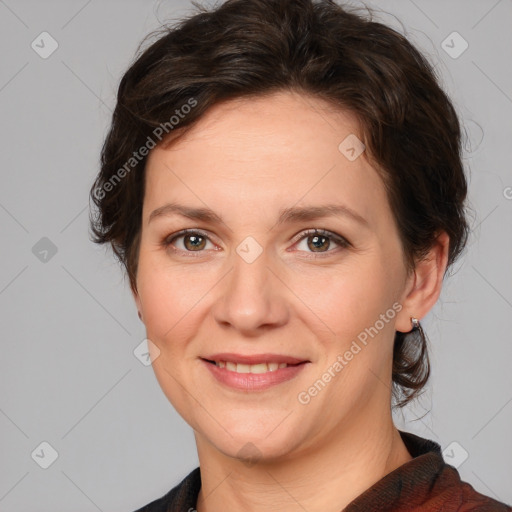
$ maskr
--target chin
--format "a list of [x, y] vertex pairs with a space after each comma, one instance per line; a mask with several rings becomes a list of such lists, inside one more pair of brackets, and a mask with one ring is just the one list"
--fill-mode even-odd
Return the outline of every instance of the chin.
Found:
[[287, 456], [290, 452], [290, 447], [274, 442], [270, 442], [267, 440], [252, 440], [240, 439], [230, 442], [229, 446], [217, 448], [226, 455], [242, 462], [249, 467], [258, 464], [275, 462], [277, 460], [281, 460]]
[[229, 433], [222, 431], [220, 437], [218, 432], [212, 437], [206, 435], [210, 444], [215, 447], [218, 451], [229, 457], [242, 461], [249, 466], [256, 464], [258, 462], [270, 462], [287, 456], [295, 449], [300, 442], [298, 438], [298, 429], [293, 430], [289, 428], [284, 429], [276, 428], [279, 424], [279, 420], [270, 428], [255, 429], [254, 425], [247, 424], [232, 426], [226, 429]]

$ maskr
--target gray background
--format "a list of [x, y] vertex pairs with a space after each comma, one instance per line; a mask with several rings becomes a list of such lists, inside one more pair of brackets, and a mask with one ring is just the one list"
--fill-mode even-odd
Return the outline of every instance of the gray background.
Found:
[[[0, 365], [0, 511], [131, 511], [164, 494], [198, 464], [192, 432], [164, 397], [153, 374], [132, 352], [146, 338], [127, 285], [112, 255], [104, 248], [95, 246], [88, 238], [88, 192], [97, 171], [100, 147], [107, 130], [118, 82], [144, 35], [164, 21], [184, 15], [191, 7], [188, 1], [56, 1], [0, 0], [0, 41], [2, 46], [0, 71], [1, 157], [0, 218], [2, 241], [0, 276], [0, 311], [2, 339]], [[475, 212], [467, 256], [457, 264], [457, 273], [446, 281], [441, 299], [423, 323], [431, 341], [432, 381], [421, 401], [394, 416], [398, 427], [437, 441], [464, 478], [479, 491], [512, 504], [512, 394], [510, 321], [512, 310], [512, 71], [512, 2], [508, 0], [451, 1], [399, 0], [368, 3], [386, 10], [378, 19], [402, 30], [392, 14], [403, 22], [407, 35], [432, 59], [466, 126], [469, 137], [465, 158], [470, 176], [470, 200]], [[46, 30], [60, 45], [53, 54], [44, 60], [30, 45]], [[456, 30], [470, 46], [455, 59], [446, 52], [442, 42]], [[48, 442], [59, 456], [46, 470], [39, 466], [51, 460], [51, 450], [40, 443]], [[462, 39], [448, 39], [452, 54], [462, 49]]]

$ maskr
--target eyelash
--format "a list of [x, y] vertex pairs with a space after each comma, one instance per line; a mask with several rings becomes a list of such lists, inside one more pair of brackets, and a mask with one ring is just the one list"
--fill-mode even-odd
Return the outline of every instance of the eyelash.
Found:
[[[172, 247], [172, 243], [176, 240], [186, 235], [198, 235], [213, 243], [205, 232], [195, 229], [185, 229], [164, 238], [161, 244], [164, 248], [170, 249], [176, 253], [184, 253], [188, 256], [193, 257], [199, 257], [205, 250], [197, 251], [185, 251]], [[343, 237], [328, 230], [315, 228], [304, 231], [299, 238], [294, 237], [294, 245], [306, 238], [313, 235], [317, 235], [324, 236], [332, 240], [342, 248], [348, 248], [351, 244]], [[306, 258], [313, 259], [322, 258], [331, 254], [336, 251], [329, 250], [329, 251], [317, 253], [309, 253], [314, 256], [305, 256]]]

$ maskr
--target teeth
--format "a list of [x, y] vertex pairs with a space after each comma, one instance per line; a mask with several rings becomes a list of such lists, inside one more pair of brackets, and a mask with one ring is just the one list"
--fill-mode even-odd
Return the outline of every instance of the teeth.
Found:
[[279, 368], [284, 368], [288, 366], [287, 363], [263, 363], [248, 365], [250, 364], [237, 363], [221, 361], [215, 361], [216, 366], [222, 368], [239, 373], [254, 373], [252, 374], [264, 373], [270, 371], [275, 371]]

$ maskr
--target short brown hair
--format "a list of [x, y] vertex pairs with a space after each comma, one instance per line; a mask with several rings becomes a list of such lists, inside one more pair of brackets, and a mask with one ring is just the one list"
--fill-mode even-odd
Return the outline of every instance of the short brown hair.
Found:
[[[159, 39], [139, 54], [121, 79], [111, 126], [101, 151], [101, 169], [91, 189], [90, 196], [98, 211], [90, 217], [94, 243], [109, 243], [129, 276], [131, 289], [135, 291], [144, 191], [145, 158], [137, 152], [164, 129], [166, 133], [183, 134], [197, 122], [209, 108], [221, 101], [288, 90], [309, 94], [327, 101], [333, 108], [351, 111], [360, 123], [367, 156], [375, 162], [386, 187], [388, 198], [398, 226], [408, 271], [428, 252], [440, 232], [445, 231], [450, 237], [448, 266], [453, 263], [464, 247], [469, 232], [464, 209], [467, 187], [461, 156], [461, 132], [458, 118], [450, 100], [440, 87], [433, 68], [421, 53], [395, 30], [349, 10], [330, 0], [228, 0], [217, 8], [209, 10], [194, 3], [198, 12], [174, 25], [155, 32]], [[421, 329], [408, 333], [395, 332], [392, 379], [394, 398], [398, 407], [404, 406], [422, 390], [430, 375], [427, 340]]]

